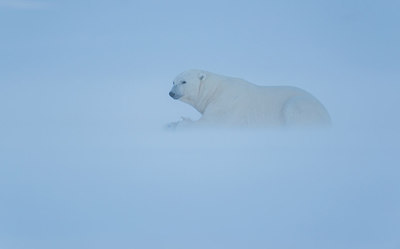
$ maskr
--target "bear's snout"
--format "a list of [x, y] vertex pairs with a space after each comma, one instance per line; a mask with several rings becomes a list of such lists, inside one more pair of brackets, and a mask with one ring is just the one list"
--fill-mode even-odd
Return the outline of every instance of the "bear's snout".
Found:
[[169, 96], [176, 100], [176, 99], [180, 99], [182, 96], [180, 89], [175, 85], [176, 86], [173, 86], [169, 93]]
[[170, 96], [174, 99], [176, 100], [177, 99], [181, 98], [182, 96], [180, 93], [173, 90], [172, 89], [169, 93], [169, 97]]

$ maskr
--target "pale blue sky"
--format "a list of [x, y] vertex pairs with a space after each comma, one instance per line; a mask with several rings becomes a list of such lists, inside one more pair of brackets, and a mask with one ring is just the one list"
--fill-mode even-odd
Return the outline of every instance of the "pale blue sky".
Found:
[[106, 77], [134, 80], [154, 79], [158, 74], [172, 76], [187, 68], [202, 68], [231, 75], [253, 77], [257, 80], [285, 82], [315, 80], [322, 80], [324, 76], [337, 77], [337, 84], [341, 79], [340, 74], [380, 73], [389, 79], [398, 69], [400, 35], [398, 31], [399, 18], [397, 12], [400, 6], [398, 1], [206, 1], [199, 2], [183, 1], [25, 1], [0, 1], [1, 45], [2, 82], [38, 78], [43, 80], [89, 78], [93, 80]]
[[[400, 188], [399, 151], [400, 32], [400, 1], [339, 0], [335, 1], [221, 1], [102, 1], [54, 1], [0, 0], [0, 249], [134, 248], [235, 249], [282, 248], [355, 249], [396, 249], [400, 247]], [[162, 126], [183, 116], [198, 117], [193, 108], [172, 100], [168, 95], [174, 76], [189, 68], [198, 68], [246, 79], [257, 84], [289, 84], [304, 88], [314, 94], [327, 108], [333, 118], [334, 128], [325, 132], [279, 132], [275, 131], [167, 133], [162, 130]]]

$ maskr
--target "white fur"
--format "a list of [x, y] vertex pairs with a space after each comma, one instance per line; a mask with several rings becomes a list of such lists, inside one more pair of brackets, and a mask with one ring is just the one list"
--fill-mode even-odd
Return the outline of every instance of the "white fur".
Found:
[[200, 70], [189, 70], [182, 73], [175, 78], [170, 94], [176, 98], [192, 106], [203, 115], [196, 121], [191, 121], [186, 118], [179, 122], [171, 123], [168, 127], [176, 127], [206, 125], [212, 125], [256, 127], [298, 126], [313, 125], [323, 125], [330, 124], [330, 118], [328, 113], [322, 104], [314, 97], [309, 93], [299, 88], [287, 86], [258, 86], [241, 79], [223, 76]]

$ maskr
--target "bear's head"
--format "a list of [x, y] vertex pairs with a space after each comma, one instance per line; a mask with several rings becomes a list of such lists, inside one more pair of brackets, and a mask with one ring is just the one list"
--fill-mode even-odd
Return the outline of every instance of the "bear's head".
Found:
[[207, 78], [206, 72], [199, 70], [188, 70], [178, 75], [173, 82], [173, 86], [169, 94], [172, 98], [180, 100], [187, 103], [192, 104], [197, 100], [202, 82]]

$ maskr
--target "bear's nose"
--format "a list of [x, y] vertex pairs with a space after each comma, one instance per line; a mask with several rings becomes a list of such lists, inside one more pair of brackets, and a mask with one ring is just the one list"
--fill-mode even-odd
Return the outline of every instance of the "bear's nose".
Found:
[[169, 96], [171, 96], [173, 98], [175, 95], [175, 93], [171, 91], [170, 93], [169, 91]]

